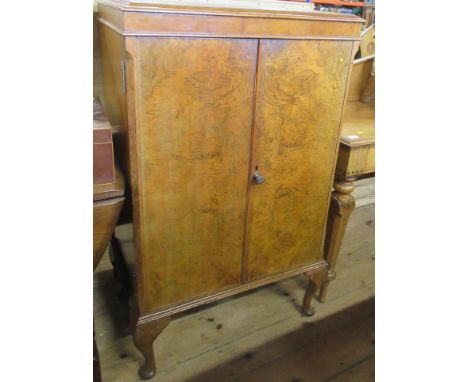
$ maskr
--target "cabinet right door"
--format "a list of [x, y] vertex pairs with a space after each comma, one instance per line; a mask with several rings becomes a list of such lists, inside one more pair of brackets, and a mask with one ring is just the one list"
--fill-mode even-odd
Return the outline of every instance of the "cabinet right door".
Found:
[[310, 40], [260, 40], [251, 173], [264, 176], [264, 183], [257, 183], [253, 178], [249, 193], [247, 227], [245, 280], [250, 281], [316, 262], [323, 257], [323, 237], [334, 169], [334, 163], [339, 137], [339, 129], [351, 56], [352, 41]]

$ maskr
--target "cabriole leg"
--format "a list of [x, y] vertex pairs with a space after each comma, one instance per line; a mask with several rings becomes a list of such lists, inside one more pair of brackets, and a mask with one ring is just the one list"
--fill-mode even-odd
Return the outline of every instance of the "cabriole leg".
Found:
[[307, 316], [311, 316], [315, 314], [315, 309], [312, 305], [312, 300], [314, 296], [321, 286], [326, 279], [326, 269], [322, 269], [314, 271], [308, 272], [304, 275], [309, 279], [308, 285], [303, 299], [302, 309], [302, 313]]
[[165, 317], [158, 320], [145, 323], [137, 323], [134, 330], [133, 337], [135, 345], [144, 357], [144, 363], [139, 370], [139, 374], [142, 379], [151, 379], [156, 373], [156, 367], [153, 346], [154, 341], [169, 323], [171, 317]]
[[144, 362], [139, 371], [139, 376], [143, 379], [149, 379], [155, 376], [156, 372], [156, 366], [153, 348], [153, 344], [155, 340], [167, 326], [170, 321], [170, 316], [155, 320], [143, 322], [139, 318], [140, 316], [138, 306], [138, 300], [137, 295], [133, 295], [129, 302], [130, 311], [131, 327], [133, 327], [133, 341], [138, 350], [140, 351], [144, 358]]

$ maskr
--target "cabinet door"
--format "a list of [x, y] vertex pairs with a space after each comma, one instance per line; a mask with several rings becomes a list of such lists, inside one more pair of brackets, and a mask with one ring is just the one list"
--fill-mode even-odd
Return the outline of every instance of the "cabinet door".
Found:
[[353, 42], [322, 41], [261, 40], [258, 67], [256, 110], [251, 174], [257, 170], [265, 179], [264, 184], [251, 183], [250, 190], [247, 234], [246, 269], [245, 279], [251, 280], [315, 262], [322, 258], [324, 227], [330, 196], [334, 162], [339, 138], [339, 129]]
[[138, 89], [139, 122], [136, 132], [139, 136], [140, 204], [141, 265], [144, 305], [147, 311], [240, 283], [249, 163], [249, 157], [258, 41], [237, 39], [161, 38], [143, 38], [138, 41], [136, 59], [136, 82]]

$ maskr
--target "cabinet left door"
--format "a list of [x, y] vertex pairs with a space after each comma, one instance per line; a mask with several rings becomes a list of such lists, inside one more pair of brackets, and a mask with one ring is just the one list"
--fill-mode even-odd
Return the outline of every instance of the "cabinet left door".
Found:
[[137, 228], [141, 237], [140, 272], [145, 310], [150, 311], [240, 283], [246, 203], [253, 102], [258, 40], [191, 38], [153, 38], [138, 38], [134, 60], [136, 98], [138, 167], [140, 183], [140, 223]]

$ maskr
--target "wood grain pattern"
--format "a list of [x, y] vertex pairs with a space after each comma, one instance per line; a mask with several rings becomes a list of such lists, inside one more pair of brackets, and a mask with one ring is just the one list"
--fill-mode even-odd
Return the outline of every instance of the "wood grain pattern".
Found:
[[288, 278], [292, 277], [296, 275], [311, 272], [324, 272], [327, 268], [327, 263], [323, 260], [309, 264], [303, 267], [297, 268], [266, 277], [234, 287], [229, 287], [217, 292], [208, 294], [204, 296], [199, 296], [188, 301], [165, 307], [163, 309], [152, 312], [139, 318], [138, 322], [143, 323], [156, 320], [165, 317], [173, 315], [229, 297], [233, 296]]
[[[103, 95], [106, 112], [121, 130], [124, 146], [119, 156], [131, 187], [133, 214], [134, 241], [122, 245], [133, 247], [135, 255], [130, 267], [135, 283], [136, 324], [143, 328], [173, 314], [304, 272], [325, 272], [327, 265], [323, 258], [323, 233], [338, 145], [340, 120], [353, 47], [358, 45], [361, 18], [313, 13], [239, 11], [189, 7], [150, 7], [117, 0], [99, 0], [103, 38], [102, 43], [104, 74]], [[143, 377], [154, 374], [150, 333], [141, 333], [139, 347], [146, 359]], [[256, 165], [266, 178], [266, 183], [260, 186], [249, 183]], [[242, 265], [249, 266], [241, 279]]]
[[358, 40], [361, 27], [364, 20], [353, 15], [349, 15], [314, 12], [301, 12], [286, 10], [236, 9], [192, 6], [182, 4], [177, 6], [131, 3], [112, 0], [98, 0], [100, 17], [99, 21], [113, 28], [124, 36], [195, 36], [261, 38], [265, 37], [310, 39], [317, 38], [340, 38]]
[[140, 139], [141, 212], [142, 252], [146, 254], [142, 259], [144, 297], [147, 301], [142, 306], [149, 310], [240, 283], [240, 276], [251, 126], [252, 122], [253, 87], [256, 65], [257, 41], [248, 40], [190, 39], [140, 39], [137, 44], [140, 123], [138, 132]]
[[259, 60], [257, 105], [252, 172], [257, 168], [266, 178], [264, 185], [254, 184], [251, 189], [249, 212], [247, 267], [246, 279], [250, 280], [296, 267], [319, 260], [322, 254], [324, 224], [330, 195], [331, 183], [341, 116], [341, 109], [345, 93], [352, 46], [352, 42], [320, 41], [297, 41], [267, 40], [261, 42]]
[[357, 40], [356, 33], [359, 33], [361, 25], [359, 22], [351, 23], [335, 23], [327, 21], [317, 20], [313, 21], [309, 20], [277, 19], [257, 17], [250, 19], [243, 17], [225, 15], [221, 17], [212, 15], [200, 15], [195, 18], [188, 14], [169, 14], [147, 13], [141, 14], [129, 13], [125, 18], [126, 24], [123, 33], [129, 35], [188, 35], [220, 36], [252, 37], [258, 38], [265, 37], [288, 38], [295, 38], [299, 37], [307, 39], [316, 36], [326, 36], [333, 38], [346, 38]]

